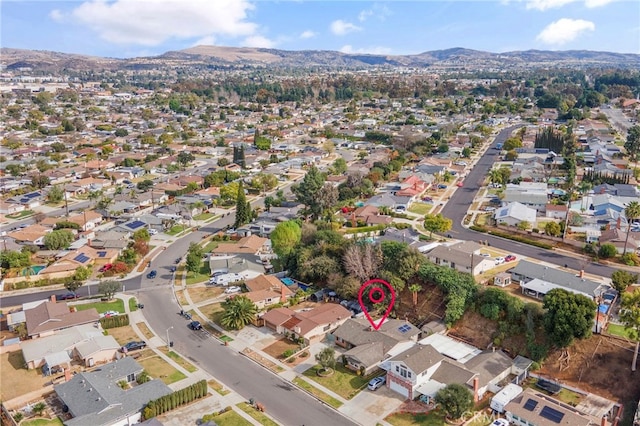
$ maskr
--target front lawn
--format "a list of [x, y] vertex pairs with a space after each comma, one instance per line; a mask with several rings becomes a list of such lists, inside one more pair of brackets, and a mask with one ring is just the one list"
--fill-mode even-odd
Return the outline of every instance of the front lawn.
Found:
[[257, 410], [252, 406], [248, 404], [243, 402], [236, 405], [240, 408], [240, 409], [246, 413], [257, 421], [262, 425], [267, 426], [278, 426], [278, 424], [272, 420], [263, 413]]
[[444, 414], [436, 411], [434, 411], [427, 413], [403, 413], [391, 414], [384, 420], [395, 426], [412, 426], [416, 425], [425, 426], [441, 426], [445, 424], [445, 418]]
[[31, 210], [23, 210], [23, 211], [12, 214], [8, 214], [4, 217], [11, 219], [19, 219], [27, 217], [32, 215], [35, 213]]
[[196, 372], [197, 368], [176, 353], [172, 351], [168, 350], [166, 346], [163, 346], [158, 348], [161, 351], [179, 365], [186, 370], [191, 373]]
[[331, 396], [300, 378], [296, 377], [293, 381], [293, 383], [310, 393], [319, 399], [330, 405], [336, 409], [343, 405], [342, 402]]
[[186, 378], [186, 376], [171, 365], [155, 354], [154, 356], [142, 359], [137, 359], [137, 361], [152, 378], [159, 379], [168, 385]]
[[23, 421], [23, 422], [19, 424], [22, 426], [63, 426], [63, 424], [59, 417], [54, 418], [56, 419], [36, 419], [27, 421]]
[[351, 399], [361, 390], [365, 387], [371, 379], [381, 374], [379, 370], [367, 376], [360, 376], [344, 367], [342, 364], [338, 363], [334, 369], [334, 373], [327, 377], [318, 376], [317, 372], [321, 367], [317, 365], [308, 370], [303, 373], [304, 375], [346, 399]]
[[52, 377], [46, 377], [42, 375], [40, 369], [33, 369], [27, 370], [25, 366], [25, 361], [21, 351], [14, 351], [0, 355], [0, 382], [2, 385], [0, 388], [0, 400], [5, 401], [10, 400], [21, 395], [43, 388], [47, 382], [51, 381]]
[[200, 221], [205, 221], [215, 216], [214, 215], [213, 213], [204, 213], [194, 216], [194, 219]]
[[116, 299], [109, 302], [97, 302], [86, 304], [79, 304], [73, 305], [78, 311], [91, 309], [95, 307], [98, 313], [103, 313], [109, 311], [117, 311], [115, 312], [125, 313], [124, 305], [124, 301], [120, 299]]
[[129, 299], [128, 303], [129, 307], [129, 311], [132, 312], [136, 311], [138, 309], [137, 304], [137, 299], [134, 297], [133, 297]]
[[430, 212], [434, 205], [425, 203], [415, 202], [408, 208], [409, 212], [417, 214], [422, 215], [428, 214]]
[[219, 415], [215, 416], [213, 419], [218, 426], [252, 426], [252, 424], [246, 420], [237, 413], [231, 410]]
[[230, 393], [230, 391], [225, 389], [224, 388], [221, 384], [216, 381], [212, 379], [211, 378], [208, 382], [208, 386], [219, 394], [223, 396], [224, 396]]
[[172, 227], [167, 231], [164, 232], [168, 235], [174, 236], [184, 231], [187, 227], [183, 225], [175, 225]]
[[210, 270], [209, 261], [203, 261], [198, 272], [194, 273], [194, 272], [186, 271], [186, 284], [189, 285], [204, 282], [209, 280], [211, 274]]
[[206, 253], [209, 253], [213, 251], [219, 245], [219, 241], [210, 241], [203, 247], [203, 251]]
[[124, 326], [120, 327], [112, 328], [105, 330], [105, 334], [113, 336], [117, 342], [121, 345], [125, 345], [127, 343], [131, 341], [139, 341], [140, 339], [137, 333], [133, 330], [132, 326], [128, 325], [129, 326]]

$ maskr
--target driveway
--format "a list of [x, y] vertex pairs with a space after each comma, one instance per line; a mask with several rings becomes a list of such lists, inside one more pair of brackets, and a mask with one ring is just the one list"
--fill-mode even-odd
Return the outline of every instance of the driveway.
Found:
[[405, 401], [402, 397], [384, 386], [375, 391], [363, 390], [351, 400], [342, 406], [339, 411], [351, 418], [358, 419], [367, 419], [367, 423], [361, 423], [374, 425], [391, 413], [395, 411]]

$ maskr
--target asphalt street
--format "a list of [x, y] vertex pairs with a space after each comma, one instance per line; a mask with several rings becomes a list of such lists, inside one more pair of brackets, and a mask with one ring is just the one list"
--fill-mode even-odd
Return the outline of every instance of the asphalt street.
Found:
[[513, 126], [503, 130], [498, 134], [490, 147], [469, 172], [464, 181], [464, 186], [456, 190], [441, 211], [444, 216], [452, 220], [452, 230], [448, 232], [456, 239], [475, 241], [487, 241], [490, 245], [503, 250], [560, 266], [566, 265], [570, 268], [576, 270], [583, 270], [588, 273], [608, 277], [613, 273], [616, 269], [577, 257], [566, 255], [558, 251], [543, 249], [471, 230], [463, 226], [463, 221], [477, 193], [483, 184], [492, 166], [499, 156], [500, 150], [493, 148], [499, 143], [504, 143], [514, 129], [522, 126]]

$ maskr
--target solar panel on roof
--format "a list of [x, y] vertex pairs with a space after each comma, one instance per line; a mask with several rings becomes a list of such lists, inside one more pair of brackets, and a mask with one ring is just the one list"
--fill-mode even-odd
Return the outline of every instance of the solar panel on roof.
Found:
[[401, 326], [398, 329], [399, 332], [404, 333], [409, 332], [407, 331], [411, 330], [411, 326], [406, 324]]
[[79, 262], [80, 263], [84, 263], [91, 259], [83, 253], [82, 253], [78, 255], [72, 260]]
[[97, 251], [97, 255], [100, 257], [105, 257], [107, 253], [106, 251]]
[[565, 414], [553, 408], [548, 406], [544, 406], [540, 413], [541, 416], [555, 423], [556, 423], [560, 424]]
[[145, 225], [145, 223], [141, 221], [138, 220], [125, 225], [127, 226], [127, 227], [133, 230], [141, 227]]
[[524, 406], [525, 409], [529, 411], [533, 411], [536, 407], [538, 403], [538, 401], [534, 400], [530, 398], [530, 399], [527, 400]]

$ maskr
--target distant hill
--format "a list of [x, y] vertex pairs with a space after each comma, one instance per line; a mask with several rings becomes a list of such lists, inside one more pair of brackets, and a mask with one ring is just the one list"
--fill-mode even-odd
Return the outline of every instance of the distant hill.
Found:
[[241, 48], [217, 46], [196, 46], [184, 50], [167, 52], [157, 56], [124, 59], [99, 57], [55, 52], [5, 48], [1, 49], [0, 61], [7, 69], [30, 68], [42, 71], [85, 70], [147, 69], [178, 65], [185, 66], [253, 66], [276, 67], [335, 67], [346, 68], [395, 67], [399, 66], [416, 67], [482, 69], [496, 69], [548, 67], [552, 66], [582, 68], [593, 67], [640, 68], [640, 55], [590, 51], [545, 51], [535, 50], [494, 53], [461, 48], [431, 51], [410, 55], [392, 55], [350, 54], [334, 51], [311, 50], [294, 51], [260, 48]]

